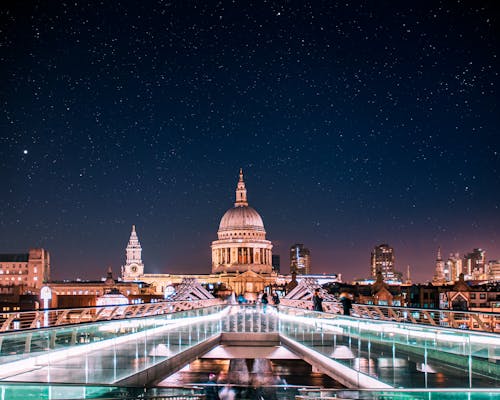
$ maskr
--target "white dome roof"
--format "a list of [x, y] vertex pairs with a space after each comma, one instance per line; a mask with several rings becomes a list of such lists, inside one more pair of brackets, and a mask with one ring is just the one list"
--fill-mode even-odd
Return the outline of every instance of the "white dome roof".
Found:
[[249, 206], [238, 206], [228, 210], [221, 219], [219, 227], [219, 232], [226, 231], [245, 230], [249, 230], [265, 232], [262, 218], [256, 210]]

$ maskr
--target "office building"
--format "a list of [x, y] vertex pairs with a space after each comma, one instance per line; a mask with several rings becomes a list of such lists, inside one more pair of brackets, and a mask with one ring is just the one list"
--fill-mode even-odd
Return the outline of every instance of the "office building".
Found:
[[307, 275], [311, 274], [311, 259], [310, 250], [302, 244], [298, 243], [291, 246], [290, 251], [290, 273], [294, 273], [298, 275]]

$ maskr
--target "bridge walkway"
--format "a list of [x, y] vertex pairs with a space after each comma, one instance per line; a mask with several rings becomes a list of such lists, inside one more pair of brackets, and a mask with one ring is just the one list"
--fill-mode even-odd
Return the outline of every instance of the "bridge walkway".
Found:
[[283, 307], [278, 312], [274, 307], [214, 306], [206, 309], [163, 315], [32, 330], [1, 334], [0, 380], [12, 382], [32, 382], [90, 384], [126, 384], [152, 383], [206, 353], [221, 343], [222, 333], [231, 332], [247, 336], [249, 341], [254, 333], [278, 333], [281, 344], [322, 371], [335, 377], [349, 387], [452, 387], [475, 388], [500, 386], [499, 378], [500, 340], [499, 335], [434, 327], [422, 327], [395, 322], [375, 321]]

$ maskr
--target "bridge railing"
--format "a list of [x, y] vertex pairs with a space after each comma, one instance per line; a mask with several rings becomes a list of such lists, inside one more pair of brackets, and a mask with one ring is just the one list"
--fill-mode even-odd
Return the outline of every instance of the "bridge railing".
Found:
[[495, 388], [489, 389], [467, 389], [459, 388], [429, 389], [389, 389], [383, 390], [323, 389], [318, 390], [310, 389], [300, 390], [300, 394], [294, 398], [297, 400], [326, 400], [344, 398], [358, 400], [375, 400], [398, 399], [429, 400], [479, 400], [497, 398], [500, 396], [500, 390]]
[[126, 305], [111, 305], [105, 306], [40, 310], [17, 312], [0, 313], [0, 332], [4, 332], [17, 330], [34, 329], [44, 327], [52, 327], [75, 324], [86, 322], [94, 322], [125, 319], [130, 318], [152, 316], [208, 307], [224, 303], [221, 299], [212, 298], [214, 299], [175, 301], [166, 301], [154, 303], [146, 303]]
[[[428, 309], [362, 304], [352, 303], [351, 316], [356, 317], [376, 320], [402, 322], [411, 324], [415, 324], [473, 330], [500, 333], [500, 313], [468, 311], [458, 311], [442, 309]], [[298, 300], [282, 299], [281, 304], [291, 307], [306, 309], [312, 309], [312, 302], [309, 300]], [[326, 313], [342, 314], [342, 305], [338, 302], [323, 302], [323, 308]]]

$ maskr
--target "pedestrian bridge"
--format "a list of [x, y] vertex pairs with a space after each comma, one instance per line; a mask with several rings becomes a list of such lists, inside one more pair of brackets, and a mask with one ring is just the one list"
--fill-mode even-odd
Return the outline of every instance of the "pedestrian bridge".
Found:
[[196, 359], [216, 353], [220, 358], [264, 358], [299, 357], [347, 387], [383, 391], [395, 388], [416, 389], [440, 389], [455, 388], [488, 390], [500, 386], [500, 337], [495, 334], [385, 321], [369, 320], [285, 307], [229, 305], [221, 304], [208, 307], [144, 317], [83, 323], [72, 325], [5, 332], [1, 335], [0, 380], [5, 383], [2, 390], [21, 390], [16, 383], [39, 383], [38, 388], [56, 384], [80, 385], [84, 393], [94, 393], [100, 385], [105, 385], [105, 394], [113, 387], [152, 387], [164, 378]]
[[[450, 328], [442, 317], [441, 310], [421, 310], [422, 323], [414, 310], [388, 310], [362, 315], [355, 309], [355, 316], [344, 316], [334, 312], [335, 303], [327, 304], [328, 312], [315, 312], [307, 309], [307, 300], [296, 290], [296, 297], [285, 299], [287, 305], [273, 306], [229, 304], [213, 298], [205, 291], [191, 288], [188, 294], [173, 301], [149, 304], [42, 311], [2, 315], [0, 339], [0, 399], [127, 398], [154, 396], [158, 398], [202, 398], [199, 387], [167, 389], [154, 388], [160, 381], [197, 359], [278, 359], [299, 358], [312, 365], [313, 370], [329, 376], [348, 389], [338, 392], [317, 388], [280, 392], [283, 398], [297, 397], [304, 398], [332, 397], [361, 398], [456, 398], [478, 399], [499, 397], [500, 375], [500, 336], [496, 333]], [[303, 302], [302, 309], [292, 302]]]

